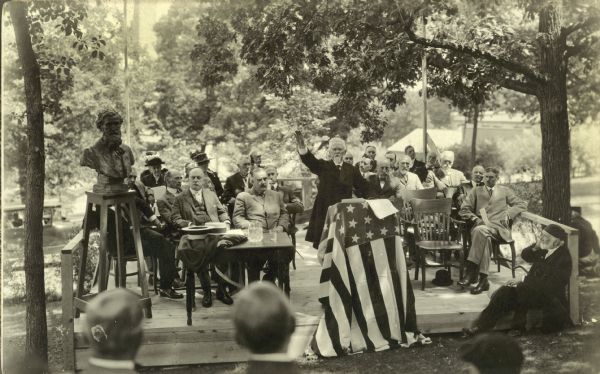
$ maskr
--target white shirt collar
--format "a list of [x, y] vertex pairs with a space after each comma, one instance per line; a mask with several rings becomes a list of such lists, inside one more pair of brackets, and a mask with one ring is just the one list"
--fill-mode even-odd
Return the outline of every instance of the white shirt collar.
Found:
[[250, 360], [255, 361], [261, 361], [282, 362], [291, 362], [293, 361], [291, 357], [286, 353], [271, 353], [269, 354], [251, 354], [250, 356]]
[[271, 187], [274, 191], [275, 190], [278, 188], [278, 183], [275, 183], [271, 185]]
[[135, 370], [135, 362], [132, 360], [115, 360], [99, 358], [91, 357], [89, 359], [89, 363], [95, 366], [107, 369], [122, 369]]

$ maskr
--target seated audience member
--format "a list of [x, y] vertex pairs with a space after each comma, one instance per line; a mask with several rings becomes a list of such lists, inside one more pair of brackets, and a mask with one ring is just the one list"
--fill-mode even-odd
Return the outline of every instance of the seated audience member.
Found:
[[391, 170], [389, 162], [387, 159], [378, 161], [377, 174], [373, 176], [369, 179], [370, 187], [372, 192], [375, 197], [380, 199], [385, 198], [389, 198], [395, 195], [395, 189], [392, 187], [391, 182], [390, 172]]
[[424, 188], [435, 188], [442, 193], [447, 186], [439, 179], [445, 178], [445, 174], [440, 164], [438, 155], [432, 152], [427, 154], [427, 165], [426, 163], [427, 174], [424, 182], [422, 183]]
[[262, 155], [257, 151], [252, 151], [249, 156], [250, 156], [251, 164], [251, 170], [255, 169], [256, 168], [261, 168], [262, 166]]
[[[235, 227], [243, 229], [249, 228], [250, 222], [258, 222], [262, 226], [263, 230], [274, 230], [280, 232], [287, 232], [289, 229], [289, 218], [286, 207], [283, 201], [283, 197], [278, 192], [267, 189], [269, 184], [267, 174], [265, 170], [261, 168], [257, 168], [251, 172], [252, 186], [248, 191], [242, 192], [236, 198], [233, 216], [233, 222]], [[249, 281], [258, 280], [260, 269], [263, 264], [258, 260], [249, 264], [248, 275]], [[267, 277], [272, 279], [276, 276], [268, 273]]]
[[464, 199], [473, 188], [479, 186], [483, 186], [484, 184], [483, 180], [485, 172], [485, 168], [480, 165], [475, 165], [472, 170], [472, 179], [465, 182], [461, 184], [459, 194], [459, 203], [463, 204], [461, 203]]
[[177, 228], [172, 219], [172, 208], [176, 197], [182, 190], [182, 176], [180, 172], [176, 171], [169, 171], [165, 174], [166, 192], [161, 198], [157, 200], [157, 207], [162, 218], [167, 226], [167, 230], [171, 233], [177, 232]]
[[395, 152], [391, 151], [387, 151], [385, 154], [385, 158], [388, 160], [391, 170], [390, 168], [390, 173], [395, 173], [398, 167], [397, 166], [397, 157]]
[[89, 303], [86, 309], [86, 315], [84, 331], [92, 352], [89, 361], [89, 367], [82, 372], [86, 374], [105, 373], [138, 373], [135, 361], [135, 357], [142, 340], [143, 331], [142, 324], [143, 313], [139, 303], [139, 297], [131, 291], [123, 288], [117, 288], [99, 293]]
[[147, 187], [155, 187], [165, 185], [164, 175], [167, 170], [161, 166], [164, 162], [160, 157], [156, 156], [152, 156], [147, 159], [145, 165], [149, 168], [140, 174], [140, 181]]
[[230, 217], [232, 216], [236, 197], [239, 193], [245, 191], [249, 186], [249, 173], [251, 165], [251, 161], [249, 156], [241, 156], [237, 164], [238, 168], [238, 172], [237, 172], [226, 179], [223, 195], [221, 197], [221, 202], [227, 206]]
[[421, 182], [424, 182], [427, 175], [427, 169], [425, 163], [416, 159], [416, 155], [414, 147], [412, 145], [408, 145], [405, 149], [405, 153], [410, 159], [409, 172], [416, 174]]
[[590, 222], [583, 218], [581, 214], [581, 207], [571, 207], [571, 222], [570, 226], [577, 229], [579, 232], [579, 274], [584, 276], [595, 277], [600, 276], [600, 267], [599, 260], [600, 250], [599, 239]]
[[[302, 202], [299, 198], [294, 195], [292, 188], [285, 186], [279, 184], [278, 177], [278, 173], [277, 169], [273, 166], [268, 166], [264, 169], [266, 172], [269, 180], [269, 184], [268, 189], [278, 192], [281, 196], [285, 205], [288, 214], [296, 214], [304, 212], [304, 207]], [[291, 233], [293, 231], [289, 230], [287, 231]]]
[[489, 305], [484, 309], [472, 328], [464, 330], [466, 334], [472, 334], [493, 329], [499, 319], [511, 311], [515, 311], [512, 328], [520, 332], [525, 331], [526, 315], [529, 309], [541, 309], [543, 313], [541, 331], [545, 333], [551, 333], [559, 330], [569, 323], [569, 316], [567, 307], [566, 290], [571, 274], [572, 265], [569, 250], [566, 244], [567, 235], [561, 227], [555, 224], [550, 224], [544, 228], [537, 243], [526, 248], [521, 252], [521, 257], [532, 265], [528, 273], [522, 282], [510, 281], [504, 286], [500, 287], [492, 296]]
[[462, 172], [458, 170], [452, 168], [454, 161], [454, 153], [451, 151], [444, 151], [441, 155], [441, 167], [444, 172], [445, 176], [441, 180], [445, 185], [447, 187], [460, 187], [464, 183], [468, 182], [466, 178]]
[[354, 159], [353, 155], [349, 152], [346, 152], [343, 157], [343, 162], [347, 163], [351, 165], [355, 164], [354, 163]]
[[[193, 225], [203, 225], [208, 222], [223, 222], [230, 224], [229, 217], [225, 209], [222, 205], [214, 192], [209, 189], [203, 187], [203, 181], [205, 174], [201, 168], [197, 167], [189, 170], [189, 188], [181, 192], [175, 199], [172, 208], [171, 221], [179, 228], [184, 228]], [[208, 266], [203, 266], [202, 270], [198, 274], [204, 294], [202, 304], [205, 308], [212, 306], [212, 297], [210, 279], [208, 270]], [[216, 298], [229, 306], [233, 301], [227, 291], [223, 280], [217, 276], [217, 286]]]
[[517, 341], [513, 338], [504, 334], [494, 333], [486, 333], [475, 337], [463, 345], [460, 349], [460, 356], [469, 366], [468, 373], [477, 374], [519, 374], [524, 361], [524, 357], [521, 349]]
[[11, 224], [13, 228], [23, 227], [24, 221], [20, 216], [18, 212], [14, 212], [12, 216]]
[[355, 167], [359, 172], [363, 179], [368, 180], [370, 176], [374, 175], [373, 170], [372, 168], [374, 164], [372, 160], [370, 158], [363, 156], [360, 161], [356, 163]]
[[279, 289], [272, 284], [267, 282], [253, 283], [240, 292], [238, 301], [234, 309], [233, 320], [235, 331], [235, 338], [238, 344], [251, 352], [246, 373], [253, 374], [262, 374], [299, 373], [300, 371], [288, 354], [288, 347], [295, 328], [295, 317], [288, 300]]
[[[489, 290], [489, 283], [487, 278], [491, 255], [491, 243], [490, 238], [494, 240], [510, 240], [512, 221], [517, 215], [526, 210], [528, 204], [518, 197], [510, 188], [496, 184], [499, 172], [496, 168], [486, 168], [484, 178], [485, 186], [474, 187], [463, 202], [458, 215], [471, 226], [471, 246], [467, 259], [465, 276], [457, 284], [462, 287], [466, 287], [476, 282], [479, 276], [479, 283], [470, 291], [473, 295]], [[482, 216], [481, 210], [486, 212], [486, 217]]]
[[406, 155], [401, 155], [398, 160], [398, 170], [396, 176], [392, 177], [390, 182], [395, 191], [396, 197], [401, 197], [403, 190], [417, 190], [424, 189], [417, 175], [409, 171], [410, 162], [410, 158]]
[[215, 192], [218, 197], [221, 198], [223, 191], [223, 187], [221, 183], [217, 173], [211, 170], [209, 167], [210, 160], [204, 152], [196, 151], [191, 154], [191, 158], [196, 164], [199, 167], [203, 170], [205, 174], [211, 181]]

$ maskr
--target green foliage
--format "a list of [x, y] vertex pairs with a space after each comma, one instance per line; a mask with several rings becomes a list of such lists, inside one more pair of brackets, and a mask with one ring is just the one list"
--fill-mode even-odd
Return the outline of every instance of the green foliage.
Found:
[[515, 193], [519, 197], [527, 202], [527, 210], [535, 214], [540, 215], [542, 214], [542, 199], [541, 197], [542, 185], [541, 181], [535, 181], [531, 182], [516, 182], [507, 184]]
[[[485, 167], [495, 167], [500, 169], [504, 169], [504, 153], [495, 142], [485, 141], [477, 144], [477, 158], [474, 163], [477, 165], [482, 165]], [[471, 168], [470, 155], [470, 145], [462, 144], [458, 144], [447, 149], [454, 152], [455, 156], [453, 167], [458, 170], [470, 172]]]

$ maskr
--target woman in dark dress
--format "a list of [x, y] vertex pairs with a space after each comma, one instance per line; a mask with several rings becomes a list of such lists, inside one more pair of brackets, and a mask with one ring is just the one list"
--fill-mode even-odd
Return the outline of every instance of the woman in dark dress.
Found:
[[352, 165], [343, 162], [343, 157], [346, 151], [345, 141], [338, 137], [330, 139], [328, 151], [330, 156], [330, 160], [317, 159], [307, 148], [301, 132], [296, 131], [296, 138], [298, 150], [301, 160], [308, 168], [313, 173], [319, 177], [319, 183], [317, 195], [314, 204], [306, 236], [306, 240], [312, 242], [314, 248], [318, 248], [328, 208], [344, 199], [352, 198], [353, 187], [358, 197], [366, 197], [370, 196], [369, 184]]

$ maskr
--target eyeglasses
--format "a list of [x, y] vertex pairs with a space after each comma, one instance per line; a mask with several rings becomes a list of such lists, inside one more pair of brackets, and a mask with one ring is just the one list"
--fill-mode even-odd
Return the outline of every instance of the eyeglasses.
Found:
[[442, 163], [447, 164], [452, 164], [453, 161], [449, 160], [443, 160]]
[[258, 182], [263, 181], [267, 181], [268, 178], [266, 177], [262, 178], [256, 178], [257, 183]]
[[277, 174], [275, 173], [269, 173], [266, 175], [270, 176], [274, 176]]
[[403, 165], [410, 165], [410, 163], [408, 162], [401, 162], [398, 164]]

